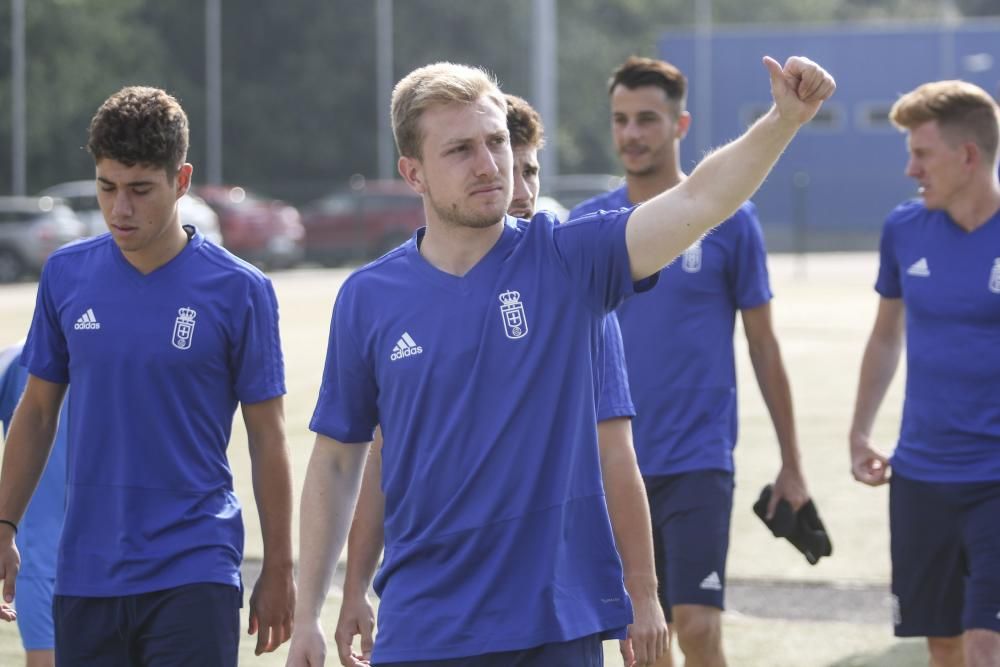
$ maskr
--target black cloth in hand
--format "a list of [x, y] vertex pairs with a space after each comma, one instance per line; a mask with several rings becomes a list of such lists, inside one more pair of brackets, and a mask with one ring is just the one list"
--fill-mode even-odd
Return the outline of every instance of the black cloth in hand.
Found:
[[772, 486], [767, 484], [762, 490], [759, 499], [753, 504], [753, 510], [771, 531], [775, 537], [788, 539], [806, 558], [810, 564], [815, 565], [822, 557], [832, 555], [832, 543], [814, 503], [811, 499], [796, 512], [784, 498], [777, 503], [774, 516], [770, 520], [766, 518], [767, 508], [771, 498]]

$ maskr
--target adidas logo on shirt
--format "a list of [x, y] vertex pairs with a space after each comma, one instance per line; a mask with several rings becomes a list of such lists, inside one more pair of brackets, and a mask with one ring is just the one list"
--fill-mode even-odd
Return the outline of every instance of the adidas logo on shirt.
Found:
[[97, 320], [92, 308], [88, 308], [88, 310], [81, 316], [77, 320], [74, 326], [74, 330], [98, 330], [102, 327]]
[[923, 257], [911, 265], [907, 270], [906, 273], [911, 276], [922, 277], [930, 277], [930, 272], [927, 258]]
[[423, 348], [417, 345], [408, 333], [404, 332], [394, 347], [389, 360], [396, 361], [408, 357], [422, 354]]
[[699, 588], [705, 590], [709, 590], [722, 591], [722, 584], [719, 576], [716, 571], [712, 571], [708, 576], [706, 576], [700, 584]]

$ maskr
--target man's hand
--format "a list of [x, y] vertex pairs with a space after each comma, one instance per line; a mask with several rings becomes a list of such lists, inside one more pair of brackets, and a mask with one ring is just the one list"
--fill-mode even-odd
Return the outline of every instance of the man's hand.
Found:
[[6, 526], [0, 526], [0, 531], [10, 531], [11, 535], [0, 537], [0, 577], [3, 581], [3, 599], [0, 603], [0, 620], [11, 622], [17, 619], [16, 611], [10, 605], [15, 595], [15, 583], [20, 567], [20, 556], [14, 541], [13, 530]]
[[[366, 595], [355, 596], [351, 595], [345, 595], [341, 607], [335, 634], [335, 639], [341, 664], [345, 667], [356, 667], [360, 665], [368, 665], [370, 661], [373, 647], [373, 632], [375, 620], [374, 612]], [[353, 637], [360, 634], [361, 642], [361, 655], [353, 653]]]
[[258, 634], [255, 655], [272, 652], [291, 637], [292, 633], [296, 591], [291, 566], [269, 567], [265, 560], [259, 579], [254, 586], [249, 605], [249, 623], [248, 634]]
[[296, 628], [292, 638], [286, 663], [286, 667], [324, 667], [326, 654], [326, 640], [318, 618], [305, 624], [300, 617], [299, 624]]
[[766, 515], [768, 520], [773, 519], [777, 505], [783, 499], [789, 503], [794, 511], [798, 511], [810, 499], [801, 470], [783, 465], [774, 483]]
[[878, 486], [888, 482], [890, 469], [888, 458], [871, 446], [867, 438], [852, 437], [850, 445], [852, 473], [856, 480], [870, 486]]
[[833, 94], [836, 88], [836, 83], [832, 76], [817, 64], [807, 58], [795, 56], [788, 59], [783, 68], [775, 59], [765, 56], [763, 61], [770, 74], [772, 95], [778, 112], [782, 119], [801, 125], [811, 120], [823, 102]]
[[654, 664], [670, 651], [670, 632], [657, 596], [654, 592], [648, 595], [632, 596], [634, 621], [628, 628], [628, 637], [620, 642], [620, 649], [625, 667], [638, 667]]

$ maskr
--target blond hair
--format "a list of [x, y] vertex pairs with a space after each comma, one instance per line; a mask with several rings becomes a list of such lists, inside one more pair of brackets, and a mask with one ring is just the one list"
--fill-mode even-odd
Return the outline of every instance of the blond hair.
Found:
[[397, 83], [392, 94], [391, 106], [393, 134], [400, 156], [422, 159], [421, 147], [423, 138], [419, 122], [423, 113], [432, 106], [456, 103], [471, 104], [484, 97], [495, 103], [506, 114], [506, 102], [493, 75], [481, 68], [443, 62], [425, 66], [413, 71]]
[[927, 122], [935, 121], [947, 139], [954, 141], [972, 140], [987, 157], [987, 162], [996, 161], [1000, 131], [1000, 114], [997, 104], [989, 94], [978, 86], [961, 80], [943, 80], [924, 84], [900, 97], [890, 110], [890, 120], [901, 130], [911, 130]]

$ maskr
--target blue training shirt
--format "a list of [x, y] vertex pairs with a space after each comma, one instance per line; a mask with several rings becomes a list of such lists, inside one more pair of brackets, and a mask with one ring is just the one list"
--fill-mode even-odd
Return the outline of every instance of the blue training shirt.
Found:
[[528, 648], [599, 633], [621, 637], [632, 616], [605, 502], [596, 436], [595, 381], [600, 371], [596, 360], [605, 315], [634, 291], [625, 241], [626, 214], [617, 213], [562, 225], [544, 211], [528, 223], [507, 217], [497, 244], [461, 278], [435, 269], [418, 251], [423, 229], [404, 245], [351, 275], [343, 286], [334, 307], [326, 365], [311, 429], [342, 442], [368, 442], [377, 423], [384, 431], [382, 482], [385, 499], [385, 555], [374, 586], [381, 598], [374, 662], [433, 660]]
[[145, 276], [128, 263], [108, 233], [55, 251], [43, 270], [31, 329], [24, 350], [24, 363], [32, 374], [54, 383], [70, 383], [67, 509], [56, 582], [56, 594], [94, 597], [132, 595], [203, 581], [241, 586], [239, 569], [244, 541], [242, 517], [226, 455], [236, 405], [272, 399], [284, 393], [283, 362], [279, 343], [277, 305], [270, 281], [256, 269], [195, 233], [182, 251], [169, 262]]
[[[66, 440], [68, 393], [64, 401], [57, 430], [46, 466], [18, 527], [16, 543], [21, 555], [21, 565], [17, 577], [37, 577], [52, 580], [56, 575], [57, 551], [65, 513], [66, 485]], [[0, 353], [0, 419], [6, 436], [14, 411], [27, 382], [28, 373], [21, 364], [21, 343]]]
[[[646, 478], [706, 469], [733, 471], [733, 452], [737, 439], [737, 399], [733, 339], [736, 311], [761, 306], [771, 299], [762, 231], [753, 205], [746, 201], [735, 214], [688, 249], [662, 272], [656, 287], [625, 302], [617, 311], [623, 338], [629, 379], [636, 410], [633, 426], [635, 447], [641, 472]], [[632, 207], [625, 186], [583, 202], [570, 213], [571, 220], [598, 210], [615, 210]]]
[[954, 223], [945, 211], [929, 210], [918, 199], [900, 205], [887, 218], [882, 232], [877, 292], [887, 299], [903, 299], [905, 310], [907, 372], [901, 431], [891, 463], [898, 472], [911, 479], [938, 482], [1000, 481], [1000, 401], [997, 390], [1000, 377], [1000, 212], [971, 233]]

